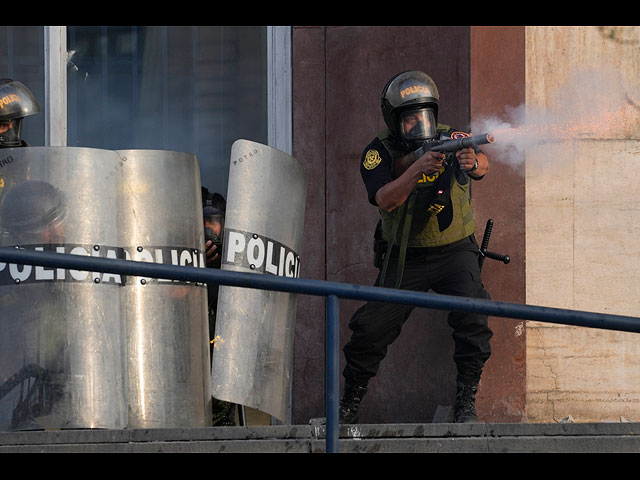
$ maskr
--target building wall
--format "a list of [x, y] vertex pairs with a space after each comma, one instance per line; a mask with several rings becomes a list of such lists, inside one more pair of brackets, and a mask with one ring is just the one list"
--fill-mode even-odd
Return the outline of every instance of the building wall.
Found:
[[[292, 28], [293, 118], [293, 156], [307, 167], [307, 206], [305, 216], [303, 243], [301, 255], [301, 278], [326, 279], [326, 257], [325, 246], [326, 216], [325, 212], [326, 196], [325, 154], [326, 120], [325, 104], [326, 100], [325, 77], [326, 64], [325, 55], [325, 33], [323, 28]], [[294, 343], [294, 357], [292, 417], [293, 424], [306, 424], [310, 418], [325, 416], [324, 395], [325, 364], [324, 359], [325, 317], [324, 298], [312, 296], [299, 296]]]
[[[526, 303], [572, 309], [637, 316], [640, 305], [637, 293], [640, 289], [638, 229], [640, 218], [640, 166], [638, 155], [640, 148], [639, 96], [640, 60], [640, 27], [526, 27], [526, 92], [528, 123], [538, 118], [553, 128], [545, 133], [558, 136], [551, 144], [530, 147], [526, 157]], [[640, 338], [638, 334], [527, 322], [527, 420], [533, 422], [557, 421], [570, 417], [577, 421], [618, 421], [622, 418], [640, 421], [640, 390], [637, 380], [640, 370]]]

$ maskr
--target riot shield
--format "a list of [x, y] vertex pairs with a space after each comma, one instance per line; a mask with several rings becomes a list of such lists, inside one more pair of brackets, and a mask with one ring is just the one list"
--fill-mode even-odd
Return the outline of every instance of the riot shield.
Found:
[[[123, 290], [123, 300], [128, 334], [129, 428], [197, 427], [211, 425], [210, 367], [206, 285], [149, 278], [129, 278]], [[186, 153], [151, 150], [119, 150], [123, 172], [121, 219], [122, 235], [127, 258], [137, 261], [204, 267], [204, 238], [199, 167], [195, 156]]]
[[[120, 299], [122, 280], [119, 276], [62, 269], [0, 263], [0, 430], [17, 430], [59, 428], [124, 428], [127, 423], [125, 332]], [[118, 191], [122, 173], [119, 156], [114, 152], [86, 148], [30, 147], [0, 150], [0, 245], [21, 248], [114, 258], [121, 255], [118, 233]]]
[[[135, 428], [207, 426], [210, 422], [210, 382], [206, 286], [190, 283], [65, 269], [0, 263], [0, 430], [75, 428]], [[204, 267], [202, 250], [204, 237], [198, 164], [194, 155], [160, 151], [114, 151], [67, 147], [31, 147], [0, 150], [0, 245], [65, 253]]]
[[[285, 153], [261, 144], [239, 139], [232, 146], [229, 171], [229, 178], [221, 268], [225, 270], [292, 277], [298, 277], [300, 270], [300, 255], [306, 198], [306, 171], [300, 163]], [[258, 409], [286, 423], [289, 419], [292, 361], [296, 306], [296, 294], [220, 285], [212, 361], [211, 385], [214, 398]]]

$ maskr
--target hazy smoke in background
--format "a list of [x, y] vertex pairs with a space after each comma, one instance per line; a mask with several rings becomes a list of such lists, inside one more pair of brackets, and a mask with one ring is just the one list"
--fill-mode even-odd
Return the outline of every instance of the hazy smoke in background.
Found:
[[610, 66], [596, 69], [580, 69], [574, 72], [565, 84], [552, 94], [547, 108], [541, 106], [531, 105], [505, 109], [506, 119], [486, 118], [473, 123], [473, 134], [492, 133], [497, 140], [490, 147], [498, 161], [507, 163], [524, 172], [525, 152], [532, 147], [591, 138], [606, 138], [617, 131], [616, 139], [629, 134], [640, 119], [640, 90], [638, 85], [634, 85], [632, 89], [625, 85], [621, 75]]

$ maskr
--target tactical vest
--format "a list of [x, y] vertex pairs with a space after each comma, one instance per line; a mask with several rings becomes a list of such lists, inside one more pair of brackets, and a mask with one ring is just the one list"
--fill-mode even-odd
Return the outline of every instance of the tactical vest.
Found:
[[[454, 166], [450, 163], [439, 172], [429, 177], [425, 176], [417, 185], [415, 193], [416, 197], [413, 215], [410, 215], [411, 221], [411, 228], [408, 236], [407, 247], [435, 247], [449, 244], [467, 237], [475, 232], [475, 225], [474, 214], [471, 206], [470, 189], [470, 180], [463, 185], [458, 182], [454, 173]], [[390, 212], [380, 211], [382, 223], [382, 238], [390, 244], [394, 228], [396, 233], [393, 243], [397, 245], [401, 245], [404, 223], [407, 218], [401, 206]], [[436, 193], [436, 189], [443, 190], [449, 187], [448, 204], [439, 212], [427, 212]], [[394, 161], [408, 153], [393, 147], [388, 139], [388, 131], [384, 131], [377, 136], [391, 156]], [[438, 124], [438, 132], [443, 133], [451, 129], [447, 126]], [[443, 225], [442, 217], [449, 217]]]

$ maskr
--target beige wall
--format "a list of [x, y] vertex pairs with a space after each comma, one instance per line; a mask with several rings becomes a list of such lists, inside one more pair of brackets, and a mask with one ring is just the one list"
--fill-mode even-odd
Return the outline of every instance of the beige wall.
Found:
[[[640, 27], [526, 27], [526, 100], [529, 120], [542, 113], [555, 115], [556, 126], [568, 126], [554, 142], [530, 147], [526, 154], [526, 295], [529, 304], [636, 316], [640, 314]], [[575, 422], [640, 420], [640, 334], [527, 322], [527, 422], [559, 421], [570, 416]], [[591, 111], [599, 113], [595, 120], [589, 117]]]

